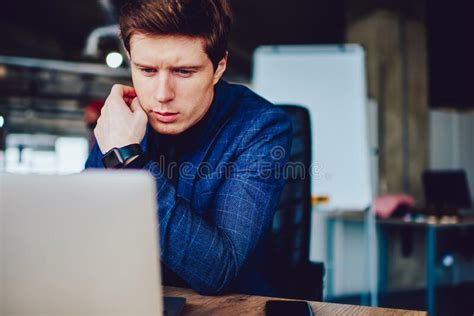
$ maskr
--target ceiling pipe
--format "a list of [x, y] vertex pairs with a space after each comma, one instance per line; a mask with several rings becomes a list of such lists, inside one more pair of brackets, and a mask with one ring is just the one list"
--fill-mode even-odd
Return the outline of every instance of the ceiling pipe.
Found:
[[113, 37], [118, 39], [120, 35], [120, 31], [119, 26], [115, 24], [116, 25], [111, 25], [97, 28], [92, 31], [88, 37], [86, 41], [86, 45], [83, 54], [90, 57], [99, 57], [99, 43], [102, 38], [109, 37]]
[[116, 24], [117, 19], [115, 7], [110, 0], [98, 0], [98, 3], [102, 10], [105, 16], [107, 25]]
[[[118, 40], [120, 37], [120, 30], [117, 24], [117, 18], [116, 9], [114, 5], [111, 0], [97, 0], [100, 7], [103, 11], [107, 26], [100, 27], [93, 30], [88, 37], [86, 41], [86, 45], [83, 51], [84, 56], [97, 58], [100, 54], [99, 45], [101, 39], [108, 37], [114, 38]], [[119, 44], [121, 52], [123, 53], [123, 48]]]

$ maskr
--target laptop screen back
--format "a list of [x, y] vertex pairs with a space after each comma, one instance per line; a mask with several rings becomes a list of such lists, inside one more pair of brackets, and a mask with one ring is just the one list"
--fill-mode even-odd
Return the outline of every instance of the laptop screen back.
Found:
[[471, 207], [471, 200], [469, 188], [466, 175], [463, 170], [430, 170], [424, 172], [422, 177], [425, 195], [426, 206], [430, 209], [440, 211], [438, 212], [452, 211], [456, 211], [460, 209], [466, 209]]
[[158, 252], [158, 243], [154, 181], [149, 174], [126, 172], [86, 172], [80, 175], [66, 176], [11, 175], [0, 173], [0, 315], [162, 315], [162, 304]]

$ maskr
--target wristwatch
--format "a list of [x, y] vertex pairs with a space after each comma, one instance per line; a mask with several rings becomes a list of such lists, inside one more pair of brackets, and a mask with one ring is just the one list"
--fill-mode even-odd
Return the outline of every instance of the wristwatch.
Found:
[[109, 169], [117, 169], [122, 168], [129, 159], [135, 156], [141, 155], [144, 152], [139, 144], [132, 144], [119, 148], [113, 148], [103, 155], [102, 160], [105, 167]]

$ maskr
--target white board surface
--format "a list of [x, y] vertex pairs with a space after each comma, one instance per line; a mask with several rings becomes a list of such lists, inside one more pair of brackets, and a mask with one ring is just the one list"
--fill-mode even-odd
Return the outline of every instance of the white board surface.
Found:
[[329, 196], [331, 202], [323, 208], [332, 209], [363, 209], [369, 205], [372, 198], [370, 163], [370, 151], [368, 139], [367, 93], [364, 50], [358, 45], [317, 45], [299, 46], [264, 46], [257, 49], [254, 54], [254, 63], [253, 86], [258, 93], [275, 104], [294, 104], [306, 106], [310, 111], [312, 134], [312, 152], [313, 162], [310, 170], [312, 178], [312, 196]]

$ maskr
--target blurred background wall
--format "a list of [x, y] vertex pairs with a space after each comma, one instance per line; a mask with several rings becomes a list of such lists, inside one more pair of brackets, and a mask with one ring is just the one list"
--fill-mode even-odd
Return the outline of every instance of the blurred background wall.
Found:
[[[465, 169], [474, 195], [474, 94], [471, 87], [474, 70], [474, 46], [469, 36], [474, 25], [467, 0], [302, 0], [230, 0], [234, 9], [235, 22], [230, 41], [230, 60], [225, 79], [252, 86], [253, 55], [256, 48], [263, 45], [322, 44], [360, 43], [364, 48], [366, 55], [368, 99], [376, 159], [377, 194], [405, 192], [412, 195], [422, 204], [423, 196], [420, 175], [427, 168]], [[116, 24], [118, 11], [124, 0], [43, 1], [21, 0], [4, 0], [0, 12], [0, 169], [15, 172], [32, 172], [67, 173], [80, 171], [87, 153], [91, 130], [84, 122], [84, 111], [93, 101], [105, 100], [113, 83], [131, 84], [127, 62], [121, 60], [113, 67], [107, 66], [106, 59], [112, 51], [124, 54], [115, 31], [107, 27]], [[363, 223], [347, 221], [336, 225], [332, 239], [336, 249], [334, 260], [342, 264], [331, 268], [337, 277], [332, 286], [333, 294], [343, 296], [367, 291], [365, 274]], [[412, 239], [413, 251], [409, 256], [402, 255], [403, 231], [390, 232], [391, 238], [385, 250], [389, 258], [385, 267], [387, 274], [385, 290], [418, 289], [425, 287], [423, 235], [415, 232]], [[320, 222], [313, 229], [315, 256], [321, 260], [327, 260], [325, 214], [312, 215]], [[449, 281], [454, 272], [460, 279], [468, 279], [473, 276], [472, 257], [460, 259], [455, 271], [449, 267], [440, 269], [441, 279]], [[88, 40], [100, 27], [103, 34], [92, 53], [86, 49]]]

